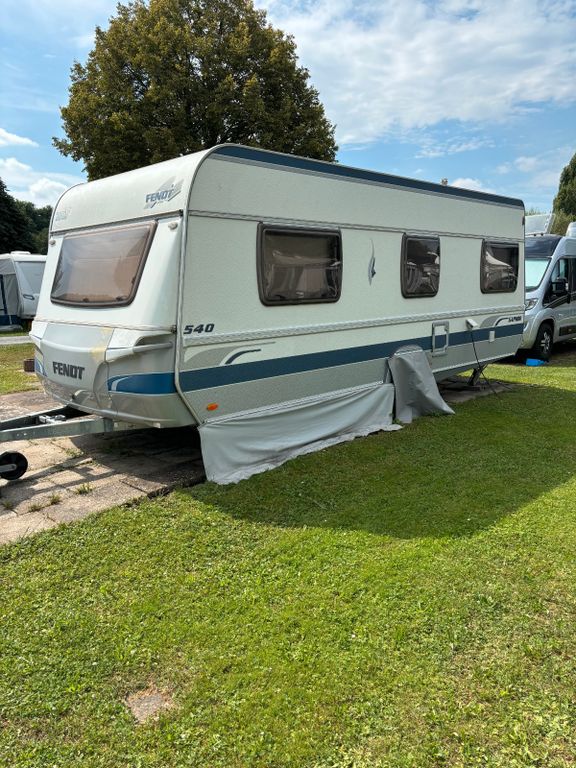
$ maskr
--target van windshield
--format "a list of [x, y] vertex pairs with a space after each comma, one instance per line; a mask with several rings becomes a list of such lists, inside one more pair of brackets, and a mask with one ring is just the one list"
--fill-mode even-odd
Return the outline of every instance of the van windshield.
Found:
[[52, 289], [51, 297], [53, 302], [81, 306], [120, 306], [129, 304], [133, 301], [156, 226], [156, 221], [135, 225], [114, 227], [65, 235], [63, 241]]
[[561, 236], [551, 235], [545, 235], [543, 236], [536, 236], [526, 237], [525, 242], [525, 255], [527, 259], [533, 257], [551, 257], [561, 239]]
[[526, 258], [525, 263], [525, 287], [527, 292], [534, 291], [540, 284], [551, 259], [546, 258]]

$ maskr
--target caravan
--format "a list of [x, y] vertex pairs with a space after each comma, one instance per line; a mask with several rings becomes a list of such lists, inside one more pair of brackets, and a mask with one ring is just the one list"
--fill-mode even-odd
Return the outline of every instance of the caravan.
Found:
[[73, 411], [94, 414], [112, 424], [166, 427], [198, 425], [208, 477], [223, 482], [239, 479], [292, 455], [391, 424], [395, 389], [389, 362], [400, 353], [415, 353], [437, 380], [515, 353], [522, 337], [524, 297], [524, 207], [522, 201], [236, 145], [225, 145], [73, 188], [64, 194], [54, 210], [45, 280], [33, 329], [37, 372], [49, 394]]
[[35, 317], [45, 264], [46, 256], [23, 251], [15, 251], [0, 255], [0, 330], [13, 330], [29, 323]]

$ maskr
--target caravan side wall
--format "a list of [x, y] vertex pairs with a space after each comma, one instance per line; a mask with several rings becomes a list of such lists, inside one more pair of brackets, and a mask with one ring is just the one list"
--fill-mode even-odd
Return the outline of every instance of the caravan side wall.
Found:
[[[398, 349], [414, 344], [427, 351], [437, 379], [459, 370], [515, 352], [522, 335], [523, 289], [523, 205], [516, 201], [395, 178], [243, 147], [224, 146], [73, 188], [64, 194], [55, 210], [44, 280], [32, 334], [37, 350], [37, 370], [48, 392], [62, 402], [115, 419], [160, 427], [181, 426], [312, 396], [385, 381], [388, 358]], [[101, 239], [91, 258], [95, 266], [110, 259], [108, 233], [154, 221], [154, 232], [135, 296], [127, 303], [99, 307], [90, 300], [91, 279], [77, 282], [74, 296], [64, 301], [52, 297], [59, 258], [75, 239], [88, 243]], [[262, 231], [309, 234], [340, 248], [330, 268], [339, 275], [336, 301], [300, 303], [265, 302], [261, 298], [263, 279], [258, 265]], [[407, 238], [440, 245], [440, 268], [437, 294], [406, 298], [401, 289], [401, 251]], [[481, 254], [484, 240], [515, 248], [520, 261], [512, 292], [484, 293], [480, 290]], [[309, 253], [296, 256], [322, 276], [323, 266]]]
[[[298, 167], [295, 160], [281, 156], [240, 150], [235, 154], [211, 154], [201, 165], [193, 186], [187, 225], [186, 257], [179, 326], [180, 331], [179, 386], [198, 422], [297, 398], [385, 380], [387, 358], [400, 348], [415, 344], [427, 351], [437, 379], [468, 368], [515, 353], [522, 335], [523, 297], [523, 208], [521, 204], [451, 193], [437, 186], [433, 191], [346, 177]], [[259, 230], [264, 224], [283, 229], [340, 232], [343, 264], [340, 299], [332, 303], [267, 306], [260, 299], [258, 284]], [[401, 250], [405, 235], [440, 238], [440, 280], [437, 295], [405, 298], [401, 289]], [[481, 254], [484, 240], [518, 247], [520, 262], [514, 291], [483, 293], [480, 286]]]

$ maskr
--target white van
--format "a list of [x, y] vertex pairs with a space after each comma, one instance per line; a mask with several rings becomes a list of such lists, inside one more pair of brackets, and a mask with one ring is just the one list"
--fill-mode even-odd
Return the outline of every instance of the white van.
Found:
[[524, 329], [520, 352], [542, 360], [548, 360], [554, 343], [576, 338], [576, 237], [565, 237], [549, 234], [527, 236], [525, 243], [525, 280], [526, 290]]

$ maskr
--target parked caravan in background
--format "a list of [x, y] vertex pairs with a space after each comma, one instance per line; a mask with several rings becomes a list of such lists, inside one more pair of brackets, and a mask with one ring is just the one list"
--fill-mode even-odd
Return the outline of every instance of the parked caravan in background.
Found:
[[12, 330], [28, 324], [35, 317], [45, 264], [46, 256], [22, 251], [15, 251], [0, 255], [0, 330]]
[[525, 248], [525, 275], [526, 287], [524, 332], [520, 352], [544, 360], [548, 360], [554, 343], [576, 338], [576, 231], [572, 237], [549, 234], [554, 219], [552, 214], [527, 217]]
[[197, 424], [208, 477], [219, 482], [238, 480], [290, 456], [392, 424], [395, 386], [389, 361], [401, 353], [423, 361], [434, 381], [515, 353], [522, 337], [524, 298], [524, 205], [518, 200], [235, 145], [226, 145], [69, 189], [54, 209], [45, 279], [33, 328], [37, 372], [47, 392], [70, 409], [98, 415], [110, 424], [125, 423], [162, 428]]

